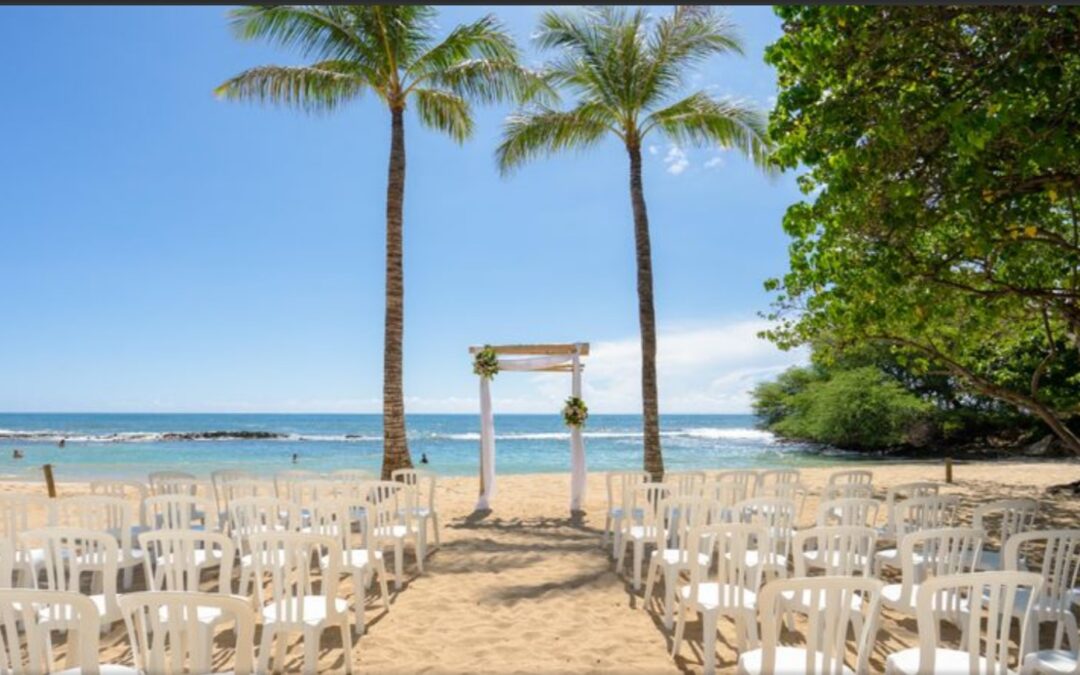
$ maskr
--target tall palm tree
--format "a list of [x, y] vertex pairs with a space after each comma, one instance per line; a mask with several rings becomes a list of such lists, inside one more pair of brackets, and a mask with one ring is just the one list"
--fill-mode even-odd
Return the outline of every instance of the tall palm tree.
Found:
[[471, 101], [486, 103], [507, 99], [522, 100], [544, 90], [544, 82], [519, 65], [516, 45], [500, 23], [490, 16], [456, 27], [439, 42], [433, 37], [435, 10], [429, 6], [250, 6], [230, 12], [235, 33], [242, 39], [263, 38], [300, 51], [301, 55], [315, 59], [310, 65], [255, 67], [217, 86], [215, 92], [223, 98], [285, 104], [309, 112], [327, 112], [370, 91], [390, 110], [391, 133], [386, 208], [386, 274], [383, 403], [384, 451], [382, 474], [386, 480], [394, 469], [412, 467], [406, 436], [403, 385], [403, 207], [406, 159], [403, 121], [406, 108], [412, 103], [423, 125], [445, 133], [461, 143], [473, 132]]
[[732, 147], [744, 152], [760, 166], [767, 166], [767, 144], [764, 116], [753, 107], [733, 100], [712, 97], [704, 91], [684, 92], [686, 77], [709, 56], [742, 50], [732, 23], [707, 8], [678, 6], [672, 14], [656, 21], [643, 10], [607, 7], [572, 13], [545, 12], [535, 39], [540, 48], [559, 52], [546, 68], [550, 84], [573, 93], [577, 103], [566, 111], [534, 104], [508, 118], [496, 158], [504, 173], [535, 157], [569, 149], [591, 147], [612, 134], [622, 142], [629, 156], [631, 201], [635, 234], [641, 347], [644, 444], [644, 469], [658, 479], [664, 474], [660, 442], [656, 366], [656, 337], [650, 233], [642, 180], [642, 143], [649, 134], [656, 132], [681, 145]]

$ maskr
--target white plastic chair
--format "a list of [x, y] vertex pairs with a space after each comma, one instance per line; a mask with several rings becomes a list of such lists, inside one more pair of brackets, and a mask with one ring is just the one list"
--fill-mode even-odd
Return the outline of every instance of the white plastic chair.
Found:
[[[101, 665], [98, 657], [101, 622], [94, 601], [77, 592], [28, 589], [0, 589], [0, 656], [0, 673], [7, 675], [39, 675], [43, 673], [53, 673], [59, 675], [138, 675], [137, 671], [123, 666]], [[50, 627], [47, 620], [55, 615], [67, 617], [67, 669], [59, 672], [54, 666]]]
[[703, 489], [703, 497], [712, 500], [717, 510], [717, 521], [730, 522], [733, 518], [733, 510], [735, 505], [747, 499], [746, 486], [742, 484], [732, 481], [718, 482], [710, 480], [705, 485]]
[[211, 482], [218, 521], [224, 523], [228, 518], [228, 503], [230, 499], [236, 498], [260, 496], [261, 492], [261, 485], [253, 474], [243, 470], [230, 469], [211, 472]]
[[240, 565], [241, 569], [239, 591], [242, 596], [248, 593], [249, 585], [255, 574], [253, 559], [254, 555], [250, 542], [250, 536], [270, 532], [278, 532], [299, 531], [302, 523], [302, 515], [299, 506], [290, 501], [269, 497], [255, 497], [232, 500], [229, 506], [229, 530], [240, 556]]
[[[716, 504], [711, 500], [699, 497], [673, 497], [664, 500], [660, 506], [660, 517], [657, 522], [655, 545], [650, 557], [646, 585], [644, 606], [648, 606], [658, 574], [663, 573], [664, 589], [664, 627], [672, 628], [676, 587], [680, 574], [690, 569], [692, 563], [688, 551], [688, 539], [691, 533], [708, 524], [711, 516], [716, 510]], [[710, 565], [709, 553], [699, 553], [696, 565]]]
[[907, 499], [939, 496], [941, 485], [935, 482], [923, 481], [899, 484], [888, 488], [886, 492], [885, 509], [886, 523], [879, 531], [879, 537], [883, 539], [894, 539], [896, 535], [895, 520], [895, 507], [901, 502]]
[[[1035, 573], [1008, 571], [1004, 572], [985, 572], [937, 577], [928, 580], [920, 586], [916, 599], [919, 646], [895, 652], [886, 658], [886, 675], [952, 675], [956, 674], [1001, 675], [1011, 673], [1009, 653], [1011, 621], [1002, 619], [1017, 614], [1026, 618], [1031, 612], [1033, 599], [1041, 589], [1042, 579]], [[941, 620], [956, 621], [957, 607], [964, 604], [965, 610], [959, 619], [965, 623], [959, 649], [940, 647], [939, 624]], [[1028, 621], [1021, 620], [1020, 654], [1023, 654], [1027, 640]]]
[[[900, 549], [904, 536], [910, 533], [926, 530], [950, 528], [955, 524], [957, 511], [959, 506], [959, 498], [954, 495], [908, 498], [894, 505], [893, 519], [897, 546], [879, 551], [875, 555], [875, 572], [879, 577], [883, 567], [901, 568]], [[919, 557], [916, 553], [915, 562], [919, 563]]]
[[[250, 536], [256, 579], [269, 581], [269, 600], [264, 604], [260, 602], [263, 631], [258, 657], [257, 673], [270, 673], [271, 647], [276, 643], [275, 665], [283, 668], [287, 634], [301, 632], [304, 649], [303, 674], [315, 674], [318, 668], [318, 648], [322, 632], [330, 628], [338, 628], [341, 632], [346, 673], [352, 673], [352, 637], [347, 600], [337, 597], [337, 591], [342, 553], [337, 540], [333, 537], [295, 532], [267, 532]], [[313, 559], [322, 560], [319, 590], [315, 592], [311, 564]]]
[[320, 476], [312, 471], [295, 469], [297, 470], [290, 470], [280, 471], [275, 474], [273, 480], [274, 484], [275, 494], [279, 499], [285, 499], [294, 501], [292, 491], [294, 490], [294, 486], [312, 480], [317, 480]]
[[621, 525], [621, 533], [618, 538], [622, 545], [617, 554], [615, 569], [620, 572], [624, 569], [625, 554], [627, 544], [633, 549], [632, 568], [633, 590], [638, 591], [641, 587], [641, 566], [643, 562], [645, 546], [657, 539], [660, 522], [660, 508], [662, 501], [670, 496], [671, 487], [664, 483], [645, 483], [635, 487], [630, 494], [630, 500], [624, 503], [624, 513], [641, 513], [639, 521], [623, 518]]
[[209, 614], [218, 617], [217, 625], [232, 624], [235, 641], [232, 675], [252, 675], [254, 659], [254, 618], [251, 608], [245, 599], [214, 593], [182, 592], [141, 592], [123, 595], [119, 600], [135, 665], [135, 672], [159, 675], [183, 675], [187, 673], [212, 673], [214, 641], [212, 632], [208, 632], [198, 618]]
[[776, 490], [779, 486], [800, 484], [801, 480], [801, 474], [799, 470], [793, 469], [772, 469], [761, 471], [758, 475], [755, 488], [754, 497], [770, 497], [783, 496], [776, 493]]
[[740, 470], [728, 470], [716, 472], [712, 476], [712, 480], [717, 483], [733, 483], [742, 487], [745, 498], [753, 498], [759, 481], [759, 472], [755, 470], [742, 469]]
[[985, 532], [988, 536], [996, 535], [1001, 547], [997, 550], [983, 550], [976, 571], [993, 571], [1005, 569], [1003, 552], [1009, 538], [1013, 535], [1033, 530], [1038, 512], [1038, 501], [1031, 499], [1002, 499], [978, 506], [973, 513], [972, 526]]
[[0, 588], [10, 588], [14, 587], [13, 578], [15, 559], [15, 548], [9, 540], [5, 538], [0, 538]]
[[44, 559], [44, 551], [39, 548], [26, 548], [20, 539], [20, 534], [33, 529], [55, 525], [55, 500], [35, 495], [0, 494], [0, 537], [8, 541], [14, 552], [14, 565], [17, 585], [34, 587]]
[[132, 536], [134, 519], [132, 505], [124, 498], [102, 495], [81, 495], [61, 498], [56, 501], [57, 525], [64, 527], [72, 527], [93, 530], [113, 536], [119, 544], [117, 566], [123, 573], [123, 589], [131, 588], [135, 568], [141, 566], [144, 553], [135, 547]]
[[[812, 528], [796, 532], [793, 545], [795, 555], [794, 578], [807, 577], [810, 569], [823, 569], [826, 576], [843, 577], [872, 577], [872, 556], [877, 540], [877, 534], [873, 528], [862, 526], [830, 526]], [[794, 612], [806, 614], [826, 610], [825, 606], [815, 605], [811, 594], [783, 593], [781, 602], [788, 611], [789, 627], [794, 628]], [[856, 635], [861, 630], [863, 617], [862, 596], [856, 595], [852, 598], [851, 621], [855, 623]]]
[[759, 547], [748, 551], [746, 564], [752, 568], [762, 566], [763, 575], [772, 575], [786, 578], [796, 518], [796, 506], [791, 500], [774, 498], [754, 498], [741, 502], [735, 506], [734, 511], [738, 522], [764, 525], [769, 531], [769, 549]]
[[[1021, 675], [1080, 675], [1080, 652], [1074, 647], [1069, 650], [1061, 649], [1060, 645], [1050, 649], [1037, 649], [1038, 645], [1024, 657], [1021, 671]], [[1080, 644], [1080, 637], [1074, 632], [1068, 636], [1070, 645]]]
[[[738, 674], [743, 675], [816, 675], [869, 674], [869, 660], [877, 630], [882, 582], [868, 577], [816, 577], [776, 580], [763, 587], [758, 598], [758, 609], [761, 617], [762, 647], [739, 655]], [[805, 597], [813, 611], [805, 611], [808, 627], [802, 646], [780, 646], [780, 619], [785, 597]], [[856, 662], [853, 668], [845, 664], [849, 626], [856, 640]]]
[[[1076, 617], [1071, 608], [1073, 601], [1071, 590], [1076, 584], [1080, 573], [1080, 529], [1020, 532], [1009, 537], [1005, 544], [1004, 556], [1006, 569], [1012, 571], [1031, 567], [1034, 561], [1038, 561], [1035, 570], [1043, 580], [1042, 590], [1035, 599], [1032, 617], [1036, 630], [1043, 622], [1052, 622], [1056, 624], [1052, 649], [1036, 651], [1040, 656], [1034, 659], [1044, 671], [1054, 662], [1064, 667], [1069, 663], [1066, 656], [1080, 652]], [[1062, 649], [1064, 636], [1069, 638], [1069, 653]], [[1031, 646], [1037, 648], [1041, 646], [1037, 642]]]
[[[352, 579], [356, 620], [354, 625], [359, 635], [363, 635], [366, 626], [364, 615], [366, 600], [366, 590], [372, 580], [378, 579], [384, 607], [389, 611], [390, 605], [387, 577], [383, 554], [372, 546], [373, 538], [363, 537], [363, 542], [354, 541], [353, 526], [358, 512], [362, 513], [365, 521], [373, 516], [372, 512], [366, 508], [366, 500], [346, 499], [318, 503], [313, 518], [312, 529], [314, 533], [333, 537], [339, 542], [342, 554], [340, 568], [341, 575], [351, 575]], [[371, 524], [361, 528], [361, 534], [371, 530]], [[326, 561], [321, 561], [322, 566], [327, 568]]]
[[901, 583], [887, 585], [882, 592], [885, 606], [899, 613], [911, 616], [915, 616], [918, 588], [927, 576], [946, 576], [971, 573], [978, 558], [983, 539], [983, 531], [972, 528], [945, 528], [908, 533], [901, 541], [900, 548]]
[[839, 499], [869, 499], [873, 498], [873, 486], [865, 483], [856, 483], [841, 483], [833, 485], [826, 485], [821, 492], [820, 501], [831, 501]]
[[745, 561], [755, 545], [770, 549], [768, 529], [762, 525], [736, 524], [705, 525], [689, 536], [688, 559], [696, 559], [703, 551], [715, 552], [716, 566], [691, 566], [689, 583], [678, 590], [677, 620], [672, 655], [677, 656], [684, 635], [687, 609], [702, 616], [704, 672], [709, 675], [715, 672], [715, 645], [718, 618], [722, 616], [732, 618], [735, 622], [737, 646], [740, 651], [757, 645], [757, 622], [755, 617], [758, 590], [761, 584], [761, 569], [748, 566]]
[[819, 503], [815, 520], [817, 527], [824, 527], [838, 525], [844, 526], [875, 527], [880, 504], [877, 500], [862, 498], [841, 498]]
[[[628, 495], [640, 484], [650, 482], [651, 478], [649, 472], [637, 471], [618, 471], [605, 474], [606, 491], [608, 504], [605, 521], [605, 531], [602, 546], [606, 548], [613, 537], [614, 541], [612, 555], [620, 549], [620, 535], [625, 504], [628, 500]], [[632, 519], [635, 514], [629, 514]]]
[[676, 497], [701, 497], [706, 480], [706, 474], [702, 471], [684, 471], [682, 472], [667, 472], [664, 476], [663, 482], [669, 486], [671, 491], [670, 494]]
[[145, 499], [150, 496], [149, 487], [141, 481], [129, 480], [94, 480], [89, 483], [90, 494], [116, 497], [128, 500], [134, 499], [138, 505], [138, 510], [131, 530], [132, 538], [136, 539], [139, 534], [150, 529], [150, 525], [145, 508]]
[[418, 527], [422, 529], [425, 533], [430, 523], [436, 548], [441, 545], [438, 513], [435, 507], [436, 477], [433, 472], [413, 469], [399, 469], [392, 472], [391, 480], [405, 483], [415, 489], [415, 503], [413, 515], [418, 522]]
[[873, 481], [873, 472], [868, 470], [843, 470], [832, 472], [828, 478], [828, 485], [857, 484], [872, 485]]
[[810, 491], [806, 486], [798, 482], [772, 482], [756, 487], [755, 498], [769, 498], [789, 500], [795, 504], [796, 510], [796, 521], [801, 520]]
[[[199, 496], [200, 481], [191, 473], [177, 471], [162, 471], [149, 474], [150, 491], [153, 496], [170, 495], [185, 495], [194, 497]], [[199, 511], [194, 514], [194, 518], [206, 524], [206, 511]]]
[[146, 498], [144, 504], [148, 519], [155, 529], [184, 530], [198, 530], [207, 529], [213, 531], [219, 529], [213, 504], [204, 498], [185, 494], [165, 494]]
[[395, 557], [395, 590], [400, 591], [404, 578], [404, 548], [407, 543], [412, 542], [414, 549], [418, 571], [423, 573], [423, 562], [426, 555], [424, 532], [418, 528], [412, 516], [415, 508], [415, 491], [410, 489], [403, 483], [395, 481], [376, 481], [369, 484], [368, 508], [372, 515], [368, 522], [371, 529], [368, 534], [374, 549], [381, 551], [388, 545], [393, 546]]
[[233, 541], [223, 534], [212, 532], [175, 529], [143, 533], [140, 537], [140, 544], [147, 553], [144, 570], [148, 588], [153, 591], [172, 591], [201, 592], [205, 590], [202, 581], [203, 571], [217, 567], [217, 593], [231, 593], [232, 571], [237, 549]]
[[[44, 554], [42, 565], [45, 571], [43, 590], [80, 592], [83, 575], [91, 573], [94, 593], [88, 596], [103, 621], [101, 628], [104, 632], [111, 623], [120, 619], [119, 608], [117, 601], [118, 546], [114, 537], [107, 533], [89, 529], [52, 527], [28, 531], [20, 535], [22, 541], [30, 545], [38, 543]], [[50, 613], [41, 615], [41, 624], [53, 630], [79, 630], [79, 618], [61, 608], [41, 610]]]

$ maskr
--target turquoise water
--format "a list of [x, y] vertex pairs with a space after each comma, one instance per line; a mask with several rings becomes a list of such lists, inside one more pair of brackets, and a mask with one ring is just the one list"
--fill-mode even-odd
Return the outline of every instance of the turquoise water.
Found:
[[[11, 477], [39, 477], [41, 464], [53, 463], [58, 480], [73, 480], [107, 476], [144, 477], [150, 471], [173, 467], [204, 475], [221, 468], [242, 468], [265, 476], [293, 466], [292, 453], [299, 454], [298, 468], [322, 471], [344, 468], [378, 469], [382, 458], [381, 417], [377, 415], [210, 414], [0, 414], [0, 475]], [[667, 415], [662, 417], [662, 440], [665, 463], [668, 470], [813, 465], [830, 459], [807, 445], [779, 442], [769, 433], [757, 429], [755, 417], [747, 415]], [[497, 472], [507, 474], [569, 471], [569, 435], [559, 415], [496, 415]], [[426, 453], [430, 469], [444, 475], [476, 475], [478, 468], [479, 420], [477, 415], [409, 415], [408, 432], [414, 462]], [[592, 415], [584, 432], [589, 471], [640, 468], [642, 461], [641, 422], [637, 415]], [[15, 447], [25, 452], [22, 460], [11, 459]], [[243, 438], [253, 432], [266, 437]], [[63, 437], [66, 447], [57, 447]]]

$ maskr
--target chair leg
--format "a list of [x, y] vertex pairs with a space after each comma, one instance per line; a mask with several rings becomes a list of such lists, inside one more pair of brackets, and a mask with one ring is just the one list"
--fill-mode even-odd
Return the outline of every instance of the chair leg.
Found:
[[664, 619], [664, 627], [670, 631], [673, 621], [673, 612], [675, 600], [675, 593], [679, 572], [678, 568], [674, 567], [664, 567], [665, 578]]
[[365, 616], [366, 594], [367, 585], [366, 580], [367, 574], [366, 570], [358, 569], [353, 572], [354, 597], [356, 618], [356, 629], [358, 636], [362, 636], [365, 632], [366, 624]]
[[282, 672], [286, 672], [285, 667], [285, 661], [287, 645], [287, 632], [281, 632], [277, 637], [274, 655], [274, 662], [278, 670]]
[[609, 511], [605, 519], [605, 523], [604, 534], [601, 546], [604, 548], [606, 548], [610, 540], [612, 531], [612, 519], [611, 515]]
[[436, 514], [433, 510], [431, 513], [431, 520], [435, 545], [437, 547], [441, 547], [441, 540], [440, 531], [437, 512]]
[[[302, 669], [303, 675], [315, 675], [318, 671], [318, 659], [319, 645], [322, 633], [322, 628], [317, 628], [304, 631], [303, 648], [303, 660]], [[346, 631], [342, 633], [343, 645], [346, 638]]]
[[616, 548], [617, 552], [615, 569], [617, 573], [622, 573], [624, 568], [625, 552], [625, 547], [620, 540], [618, 542], [618, 534], [616, 534], [617, 542]]
[[134, 566], [129, 566], [124, 569], [123, 580], [123, 590], [130, 590], [133, 583]]
[[395, 590], [400, 591], [402, 587], [403, 571], [403, 543], [401, 539], [396, 539], [394, 543], [395, 557]]
[[718, 612], [714, 611], [702, 612], [703, 649], [704, 663], [703, 672], [707, 675], [713, 675], [715, 672], [715, 644], [716, 640]]
[[388, 589], [387, 572], [383, 560], [379, 558], [378, 563], [378, 577], [381, 589], [381, 593], [385, 609], [389, 612], [390, 606], [390, 599]]
[[424, 571], [424, 559], [426, 556], [427, 551], [426, 540], [427, 536], [426, 531], [426, 524], [424, 527], [418, 529], [415, 542], [416, 550], [416, 555], [418, 571], [422, 574]]
[[642, 605], [643, 609], [647, 609], [653, 593], [655, 581], [657, 576], [657, 568], [662, 564], [657, 554], [650, 557], [648, 565], [648, 571], [646, 581], [646, 586]]
[[346, 675], [352, 675], [353, 671], [353, 660], [352, 656], [353, 646], [351, 635], [351, 631], [348, 625], [347, 617], [343, 619], [343, 623], [341, 627], [344, 650], [343, 657]]
[[680, 601], [677, 607], [676, 627], [675, 634], [673, 639], [672, 658], [676, 657], [679, 651], [684, 634], [686, 619], [686, 609]]
[[641, 560], [643, 556], [644, 548], [644, 540], [634, 540], [633, 569], [633, 587], [634, 591], [640, 590], [641, 584]]
[[[256, 671], [260, 673], [270, 673], [271, 661], [270, 662], [271, 652], [271, 648], [273, 645], [273, 630], [264, 624], [258, 655]], [[274, 664], [279, 666], [282, 664]]]

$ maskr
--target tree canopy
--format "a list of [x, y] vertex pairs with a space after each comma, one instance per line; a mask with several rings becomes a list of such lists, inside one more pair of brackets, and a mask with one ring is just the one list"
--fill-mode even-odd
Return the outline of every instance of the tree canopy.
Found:
[[840, 344], [871, 342], [890, 346], [900, 364], [914, 372], [944, 372], [972, 390], [1037, 414], [1077, 453], [1080, 443], [1066, 423], [1080, 402], [1080, 241], [1077, 213], [1080, 183], [1080, 7], [981, 7], [787, 6], [776, 9], [784, 23], [784, 35], [767, 49], [766, 58], [778, 71], [780, 94], [770, 118], [770, 135], [778, 147], [773, 159], [784, 169], [801, 168], [800, 186], [807, 198], [787, 209], [783, 228], [791, 236], [789, 273], [766, 284], [777, 293], [773, 316], [780, 324], [767, 335], [784, 347], [828, 337]]

